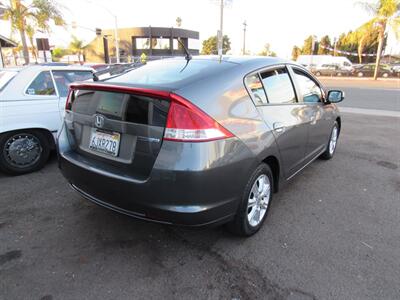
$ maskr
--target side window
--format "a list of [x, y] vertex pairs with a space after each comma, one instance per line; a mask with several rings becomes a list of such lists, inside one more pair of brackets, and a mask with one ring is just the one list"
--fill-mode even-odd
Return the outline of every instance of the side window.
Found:
[[286, 68], [282, 68], [273, 70], [270, 71], [266, 71], [261, 74], [262, 81], [266, 92], [267, 98], [269, 103], [275, 104], [292, 103], [296, 103], [296, 97], [291, 80], [287, 71]]
[[92, 73], [89, 71], [52, 71], [57, 88], [58, 91], [60, 95], [60, 97], [67, 97], [70, 84], [77, 81], [84, 81], [90, 79], [94, 78], [93, 77]]
[[251, 92], [252, 99], [253, 99], [256, 105], [260, 105], [267, 104], [267, 101], [264, 89], [263, 88], [261, 81], [257, 73], [249, 76], [245, 78], [246, 85]]
[[26, 94], [31, 95], [56, 95], [56, 93], [53, 81], [51, 75], [49, 71], [44, 71], [37, 75], [37, 76], [26, 90]]
[[313, 103], [322, 102], [322, 93], [321, 89], [317, 83], [309, 76], [301, 71], [296, 69], [293, 69], [293, 70], [295, 74], [296, 82], [298, 83], [301, 93], [303, 96], [303, 102], [308, 103]]

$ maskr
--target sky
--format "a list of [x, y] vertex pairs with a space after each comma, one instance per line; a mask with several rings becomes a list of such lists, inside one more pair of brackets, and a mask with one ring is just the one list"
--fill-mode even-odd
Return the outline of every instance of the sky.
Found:
[[[282, 57], [290, 57], [293, 45], [302, 45], [305, 38], [311, 34], [315, 35], [319, 38], [327, 33], [331, 38], [337, 37], [343, 32], [355, 29], [372, 17], [354, 0], [257, 0], [225, 0], [224, 19], [224, 33], [230, 37], [231, 43], [231, 54], [240, 54], [243, 44], [243, 21], [247, 22], [246, 41], [246, 48], [255, 54], [261, 51], [266, 43], [270, 44], [272, 50]], [[219, 0], [112, 0], [57, 0], [61, 5], [65, 20], [69, 24], [75, 21], [78, 27], [74, 31], [70, 26], [66, 29], [54, 27], [50, 37], [50, 44], [60, 46], [68, 45], [72, 33], [89, 43], [94, 37], [96, 33], [87, 29], [101, 28], [105, 29], [114, 28], [114, 14], [118, 19], [118, 28], [127, 27], [156, 26], [167, 27], [176, 26], [175, 21], [178, 16], [182, 19], [182, 28], [200, 31], [200, 42], [215, 34], [219, 28]], [[400, 43], [390, 36], [387, 51], [394, 53], [400, 53]], [[0, 33], [9, 37], [9, 26], [4, 21], [0, 21]]]

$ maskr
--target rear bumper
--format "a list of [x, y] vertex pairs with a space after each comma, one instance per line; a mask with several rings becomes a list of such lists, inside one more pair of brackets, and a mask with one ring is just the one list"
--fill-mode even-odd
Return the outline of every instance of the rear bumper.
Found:
[[163, 223], [190, 226], [203, 226], [223, 223], [232, 219], [236, 211], [255, 159], [251, 155], [250, 151], [237, 139], [232, 139], [204, 143], [189, 144], [169, 142], [165, 141], [149, 177], [145, 180], [138, 180], [113, 174], [97, 168], [97, 166], [88, 164], [85, 158], [63, 146], [58, 145], [59, 151], [59, 166], [62, 173], [74, 189], [86, 198], [97, 204], [115, 211], [137, 218]]

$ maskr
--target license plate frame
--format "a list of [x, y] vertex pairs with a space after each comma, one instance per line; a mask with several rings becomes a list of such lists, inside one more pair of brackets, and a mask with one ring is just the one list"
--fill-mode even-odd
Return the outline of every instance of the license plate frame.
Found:
[[109, 132], [92, 128], [90, 135], [90, 138], [88, 147], [92, 152], [103, 154], [112, 157], [118, 157], [121, 139], [121, 134], [117, 132]]

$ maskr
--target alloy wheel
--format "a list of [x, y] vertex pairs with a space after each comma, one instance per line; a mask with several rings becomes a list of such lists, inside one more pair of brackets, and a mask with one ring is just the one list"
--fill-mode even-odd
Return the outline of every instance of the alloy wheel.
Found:
[[338, 130], [337, 126], [335, 126], [332, 131], [330, 140], [329, 145], [329, 153], [332, 155], [334, 152], [336, 147], [338, 134]]
[[267, 175], [261, 174], [255, 181], [250, 192], [248, 200], [247, 211], [247, 217], [249, 224], [253, 227], [258, 226], [262, 221], [264, 217], [268, 207], [270, 199], [271, 187], [270, 181]]

